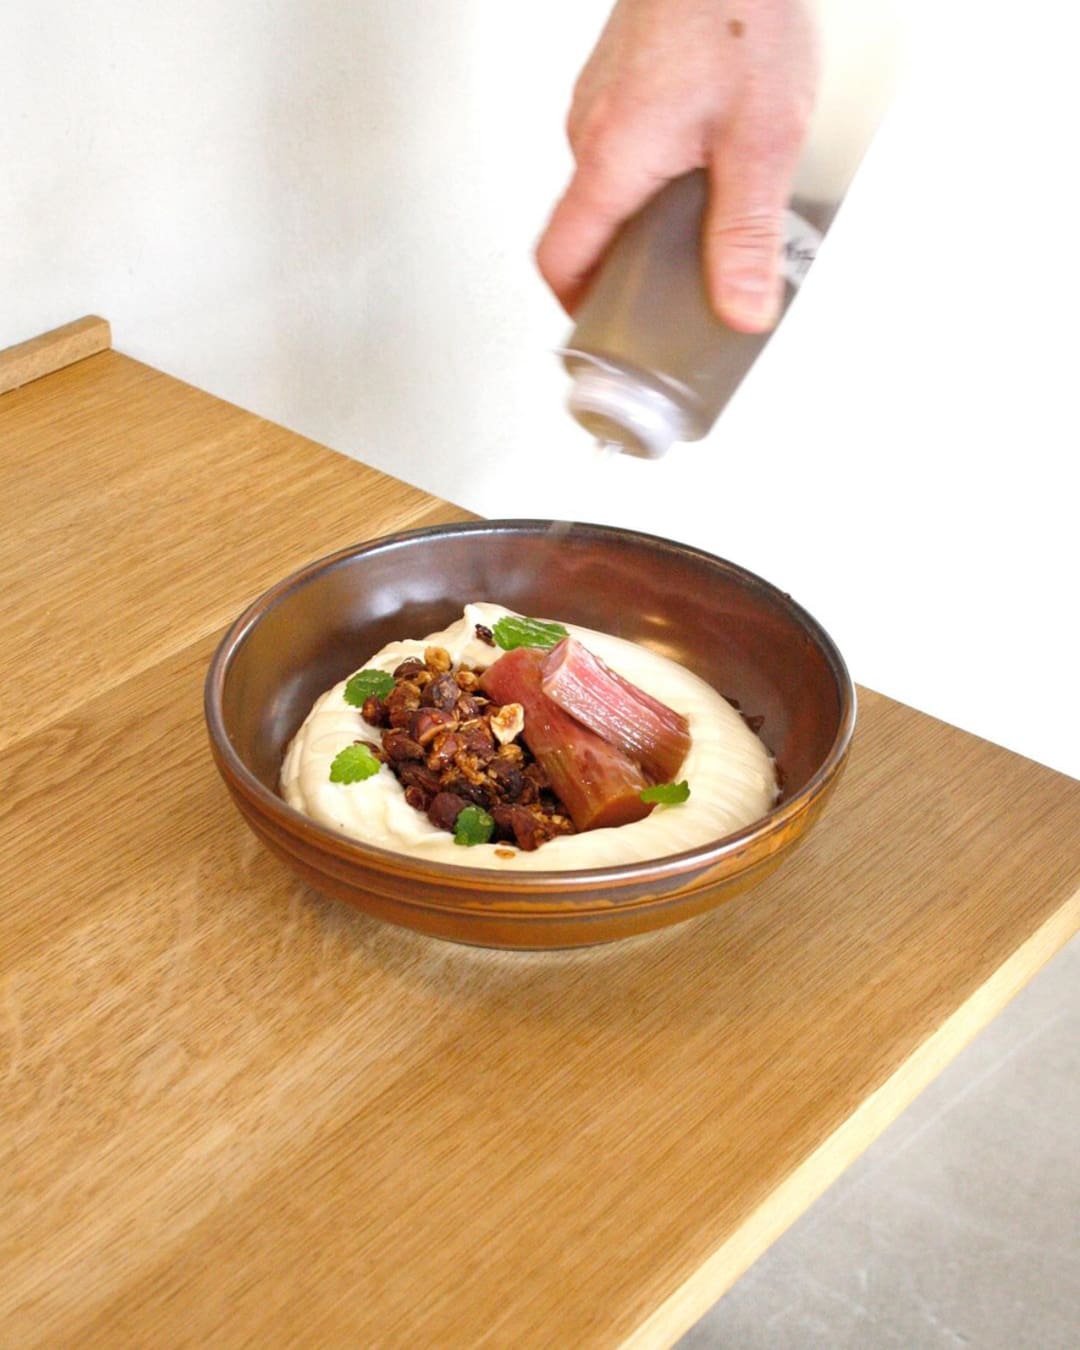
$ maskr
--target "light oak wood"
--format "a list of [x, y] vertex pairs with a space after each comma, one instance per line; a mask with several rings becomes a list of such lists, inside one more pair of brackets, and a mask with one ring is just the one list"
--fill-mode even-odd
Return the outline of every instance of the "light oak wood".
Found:
[[74, 698], [79, 702], [226, 624], [267, 586], [317, 556], [392, 530], [466, 518], [468, 514], [110, 350], [0, 398], [0, 462], [5, 467], [0, 544], [0, 626], [5, 658], [19, 674], [0, 703], [0, 747], [49, 723]]
[[96, 316], [86, 316], [35, 338], [0, 351], [0, 394], [8, 392], [109, 348], [112, 342], [109, 322]]
[[0, 399], [0, 452], [14, 501], [4, 499], [4, 566], [17, 576], [0, 613], [6, 740], [0, 754], [0, 1327], [16, 1345], [656, 1345], [671, 1342], [806, 1206], [1080, 925], [1080, 784], [863, 689], [853, 758], [826, 817], [790, 865], [745, 896], [693, 923], [607, 948], [516, 955], [453, 947], [390, 928], [305, 891], [242, 827], [210, 762], [201, 715], [201, 680], [222, 627], [258, 589], [308, 559], [365, 535], [453, 516], [454, 509], [109, 352]]

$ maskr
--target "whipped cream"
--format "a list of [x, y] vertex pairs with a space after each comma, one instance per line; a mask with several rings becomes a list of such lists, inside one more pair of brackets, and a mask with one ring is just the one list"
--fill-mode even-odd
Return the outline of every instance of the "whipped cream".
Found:
[[[693, 743], [677, 778], [689, 781], [691, 797], [683, 804], [655, 807], [649, 816], [635, 823], [555, 838], [529, 853], [504, 842], [464, 847], [406, 802], [399, 780], [386, 765], [363, 782], [344, 784], [330, 782], [330, 765], [340, 750], [358, 739], [378, 746], [382, 736], [344, 699], [344, 680], [321, 696], [289, 746], [282, 767], [281, 790], [288, 804], [321, 823], [380, 848], [433, 861], [471, 867], [550, 871], [603, 867], [650, 860], [704, 845], [752, 823], [771, 809], [778, 792], [775, 765], [764, 745], [727, 701], [700, 678], [673, 661], [645, 647], [609, 635], [567, 624], [566, 628], [610, 668], [687, 718]], [[462, 617], [443, 632], [389, 644], [358, 667], [391, 672], [408, 657], [422, 657], [426, 646], [445, 647], [454, 662], [482, 670], [503, 654], [474, 636], [477, 623], [489, 628], [512, 611], [491, 603], [467, 604]]]

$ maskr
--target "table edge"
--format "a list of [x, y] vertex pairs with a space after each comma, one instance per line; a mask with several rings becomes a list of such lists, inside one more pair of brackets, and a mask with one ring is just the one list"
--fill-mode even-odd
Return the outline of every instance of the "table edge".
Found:
[[1080, 931], [1080, 892], [1079, 888], [881, 1084], [813, 1152], [798, 1165], [701, 1266], [620, 1342], [621, 1350], [643, 1350], [669, 1346], [698, 1322], [752, 1265], [811, 1206], [1060, 950]]

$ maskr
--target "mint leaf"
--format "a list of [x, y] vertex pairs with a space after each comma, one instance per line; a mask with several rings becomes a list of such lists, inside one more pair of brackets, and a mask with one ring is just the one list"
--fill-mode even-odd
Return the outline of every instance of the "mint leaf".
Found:
[[551, 649], [560, 641], [568, 636], [568, 631], [563, 625], [524, 617], [504, 616], [494, 624], [492, 631], [496, 644], [503, 650], [510, 650], [521, 647]]
[[494, 831], [494, 820], [488, 812], [475, 805], [464, 807], [456, 818], [454, 830], [454, 842], [459, 845], [472, 846], [488, 842], [491, 838]]
[[687, 780], [678, 783], [658, 784], [643, 789], [639, 795], [642, 801], [648, 803], [657, 803], [665, 805], [673, 805], [685, 802], [690, 797], [690, 789]]
[[353, 675], [345, 685], [344, 700], [353, 707], [361, 707], [369, 696], [385, 697], [394, 687], [395, 681], [391, 674], [375, 669], [365, 669]]
[[380, 763], [368, 744], [359, 742], [347, 746], [338, 753], [331, 764], [329, 778], [331, 782], [348, 784], [365, 780], [378, 772]]

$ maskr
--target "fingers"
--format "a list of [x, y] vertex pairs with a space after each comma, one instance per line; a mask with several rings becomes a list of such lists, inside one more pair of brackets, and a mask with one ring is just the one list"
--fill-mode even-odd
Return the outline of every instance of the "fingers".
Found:
[[635, 162], [630, 154], [617, 157], [582, 156], [570, 184], [555, 209], [535, 252], [540, 272], [567, 312], [572, 313], [583, 295], [596, 268], [620, 226], [635, 213], [660, 189], [664, 180]]
[[784, 217], [803, 140], [804, 119], [793, 118], [785, 122], [774, 120], [753, 128], [737, 125], [717, 141], [710, 163], [710, 192], [704, 231], [704, 263], [707, 286], [713, 308], [725, 322], [741, 332], [758, 333], [770, 330], [779, 318], [784, 290], [780, 267]]

